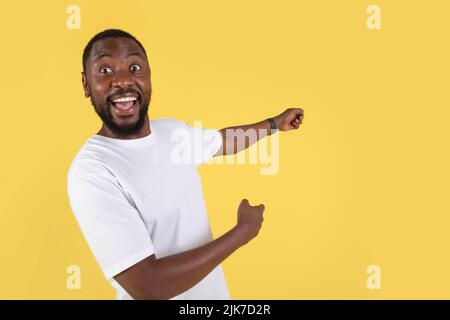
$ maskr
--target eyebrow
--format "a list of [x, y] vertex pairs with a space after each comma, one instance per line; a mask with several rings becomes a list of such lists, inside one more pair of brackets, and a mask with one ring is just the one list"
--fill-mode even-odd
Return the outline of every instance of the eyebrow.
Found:
[[[96, 61], [104, 57], [113, 57], [108, 53], [104, 52], [100, 52], [100, 53], [94, 56], [93, 61]], [[143, 57], [143, 55], [137, 51], [135, 51], [130, 53], [125, 57], [136, 56]]]
[[104, 57], [111, 57], [111, 55], [107, 53], [100, 53], [98, 54], [93, 57], [93, 61], [96, 61]]
[[131, 56], [137, 56], [142, 57], [144, 56], [140, 53], [136, 51], [137, 52], [132, 52], [127, 55], [127, 58]]

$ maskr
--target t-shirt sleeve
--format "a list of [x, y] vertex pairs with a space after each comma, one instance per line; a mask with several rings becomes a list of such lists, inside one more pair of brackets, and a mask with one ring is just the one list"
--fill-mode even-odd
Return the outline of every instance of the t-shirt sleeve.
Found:
[[68, 181], [68, 193], [72, 210], [87, 241], [89, 246], [107, 279], [111, 278], [125, 270], [154, 253], [154, 247], [141, 216], [137, 210], [127, 198], [120, 185], [112, 174], [92, 169], [84, 171], [80, 170], [69, 172]]
[[222, 135], [220, 131], [215, 129], [199, 127], [195, 126], [193, 127], [186, 123], [186, 127], [187, 126], [190, 133], [192, 144], [191, 143], [192, 151], [192, 158], [194, 165], [198, 166], [205, 163], [212, 158], [218, 152], [222, 145]]

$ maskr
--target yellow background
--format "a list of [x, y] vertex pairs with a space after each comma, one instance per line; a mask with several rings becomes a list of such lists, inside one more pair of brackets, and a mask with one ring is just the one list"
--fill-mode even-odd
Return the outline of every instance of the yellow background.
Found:
[[[278, 114], [287, 107], [300, 106], [305, 109], [304, 123], [300, 130], [281, 135], [280, 172], [273, 176], [261, 176], [257, 165], [214, 165], [201, 167], [205, 198], [214, 234], [219, 236], [235, 225], [238, 202], [246, 196], [252, 204], [266, 203], [266, 219], [258, 237], [230, 257], [223, 265], [232, 298], [311, 299], [450, 298], [449, 215], [449, 125], [449, 19], [450, 5], [448, 1], [204, 1], [38, 1], [10, 1], [1, 3], [1, 102], [0, 235], [0, 298], [113, 299], [116, 293], [104, 279], [71, 212], [66, 191], [67, 170], [77, 150], [100, 127], [100, 121], [82, 91], [80, 71], [82, 50], [91, 36], [105, 28], [116, 27], [129, 31], [142, 41], [149, 54], [154, 92], [150, 109], [150, 118], [175, 117], [191, 123], [202, 119], [204, 126], [217, 128], [254, 122]], [[369, 4], [379, 4], [382, 15], [382, 30], [367, 30], [366, 10]], [[366, 268], [373, 264], [380, 265], [382, 274], [382, 290], [368, 290]], [[81, 266], [81, 290], [66, 289], [66, 267], [73, 264]], [[67, 8], [71, 3], [81, 7], [81, 30], [70, 30], [66, 28]]]

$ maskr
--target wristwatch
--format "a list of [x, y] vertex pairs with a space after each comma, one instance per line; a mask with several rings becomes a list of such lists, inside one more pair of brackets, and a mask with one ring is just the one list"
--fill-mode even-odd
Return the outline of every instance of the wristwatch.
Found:
[[271, 127], [270, 134], [271, 135], [277, 131], [278, 129], [276, 125], [275, 120], [272, 118], [268, 118], [267, 121], [269, 121]]

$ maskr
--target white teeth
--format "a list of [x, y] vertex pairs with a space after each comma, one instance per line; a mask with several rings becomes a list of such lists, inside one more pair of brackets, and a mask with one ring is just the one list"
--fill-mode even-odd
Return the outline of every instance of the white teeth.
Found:
[[114, 103], [127, 102], [135, 101], [138, 99], [135, 97], [125, 97], [121, 98], [118, 98], [113, 100]]

